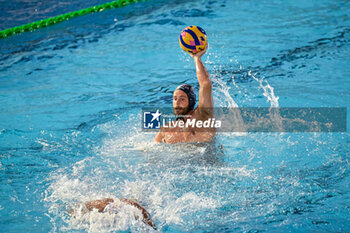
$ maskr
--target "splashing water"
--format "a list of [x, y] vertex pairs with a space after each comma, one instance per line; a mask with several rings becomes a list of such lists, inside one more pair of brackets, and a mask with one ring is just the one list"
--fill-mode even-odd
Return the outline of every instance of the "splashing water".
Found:
[[280, 115], [279, 109], [279, 105], [278, 101], [279, 99], [278, 95], [277, 98], [274, 93], [274, 88], [269, 84], [267, 80], [263, 79], [264, 78], [258, 79], [255, 74], [251, 74], [251, 73], [250, 69], [248, 72], [248, 76], [252, 77], [255, 81], [257, 81], [264, 92], [263, 94], [267, 99], [266, 101], [270, 102], [270, 108], [269, 110], [272, 122], [274, 122], [275, 125], [279, 131], [283, 131], [283, 127], [282, 118]]
[[[275, 123], [280, 127], [278, 112], [274, 112], [282, 103], [300, 105], [345, 106], [349, 103], [348, 86], [349, 28], [327, 23], [331, 18], [347, 26], [347, 4], [335, 1], [321, 1], [325, 8], [291, 2], [261, 4], [257, 17], [250, 17], [256, 2], [226, 1], [179, 1], [173, 2], [151, 1], [137, 9], [127, 8], [120, 12], [110, 11], [31, 33], [26, 33], [3, 42], [2, 65], [2, 85], [1, 158], [0, 169], [4, 193], [0, 207], [3, 232], [25, 232], [31, 229], [36, 232], [100, 232], [123, 231], [140, 232], [155, 231], [133, 217], [133, 210], [126, 209], [118, 215], [94, 212], [73, 218], [67, 213], [73, 208], [81, 208], [84, 202], [107, 197], [136, 199], [150, 214], [160, 232], [275, 232], [279, 231], [288, 232], [348, 232], [349, 166], [348, 133], [321, 134], [265, 133], [220, 133], [212, 144], [196, 144], [163, 145], [153, 143], [154, 134], [140, 131], [140, 108], [150, 103], [156, 105], [169, 104], [172, 87], [181, 82], [191, 82], [196, 85], [192, 61], [186, 53], [181, 60], [175, 58], [179, 48], [173, 46], [177, 31], [190, 21], [206, 24], [212, 45], [210, 59], [207, 64], [212, 78], [215, 104], [219, 107], [269, 106]], [[240, 115], [234, 115], [234, 127], [242, 125]], [[305, 33], [304, 28], [310, 28], [314, 33]], [[239, 56], [240, 63], [233, 58], [232, 54]], [[221, 46], [226, 53], [216, 52]], [[276, 21], [280, 22], [283, 27], [276, 27]], [[310, 16], [315, 24], [308, 23]], [[118, 22], [113, 21], [118, 13]], [[240, 14], [232, 14], [233, 9]], [[291, 41], [290, 35], [296, 35]]]
[[255, 75], [257, 74], [251, 74], [251, 71], [249, 70], [247, 75], [251, 77], [258, 82], [260, 87], [262, 88], [264, 92], [263, 95], [268, 99], [265, 101], [270, 102], [270, 107], [273, 108], [278, 108], [279, 106], [279, 102], [278, 104], [279, 97], [276, 97], [274, 93], [274, 88], [269, 84], [267, 80], [263, 79], [264, 78], [258, 79]]

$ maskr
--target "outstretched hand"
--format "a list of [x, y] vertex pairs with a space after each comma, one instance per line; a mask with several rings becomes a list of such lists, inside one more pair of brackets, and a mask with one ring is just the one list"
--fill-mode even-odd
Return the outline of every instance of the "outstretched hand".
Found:
[[202, 51], [195, 53], [197, 54], [191, 54], [190, 52], [190, 56], [193, 58], [199, 58], [204, 54], [205, 54], [208, 47], [208, 43], [207, 42], [205, 47]]

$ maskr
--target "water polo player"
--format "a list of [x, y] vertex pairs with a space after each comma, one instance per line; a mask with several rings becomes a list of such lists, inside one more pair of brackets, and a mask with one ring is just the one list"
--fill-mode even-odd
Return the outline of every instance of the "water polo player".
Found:
[[[203, 122], [213, 118], [213, 108], [212, 85], [209, 75], [201, 60], [202, 55], [206, 52], [208, 46], [204, 30], [195, 26], [190, 26], [183, 30], [180, 35], [180, 46], [187, 52], [189, 52], [195, 63], [197, 77], [200, 89], [199, 90], [198, 106], [195, 109], [196, 99], [196, 95], [193, 87], [187, 84], [184, 84], [177, 87], [173, 93], [173, 109], [174, 113], [177, 117], [176, 121], [183, 121], [185, 126], [187, 121], [198, 120]], [[198, 127], [166, 127], [162, 126], [155, 138], [156, 142], [174, 143], [189, 142], [206, 142], [211, 140], [215, 134], [215, 129], [212, 128], [204, 130], [199, 130]], [[198, 47], [187, 45], [185, 39], [197, 37], [197, 41], [190, 41], [189, 44], [199, 44]]]

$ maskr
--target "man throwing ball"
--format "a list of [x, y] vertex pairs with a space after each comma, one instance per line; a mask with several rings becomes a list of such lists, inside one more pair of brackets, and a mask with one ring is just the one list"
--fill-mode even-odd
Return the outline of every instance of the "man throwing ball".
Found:
[[[199, 91], [198, 105], [195, 109], [196, 99], [196, 95], [193, 87], [187, 84], [184, 84], [177, 87], [173, 93], [173, 109], [174, 113], [177, 117], [175, 124], [172, 122], [173, 127], [169, 127], [171, 123], [165, 127], [164, 125], [157, 134], [155, 138], [155, 142], [161, 142], [173, 144], [175, 143], [196, 142], [209, 142], [215, 135], [215, 128], [211, 127], [203, 129], [202, 124], [197, 124], [203, 122], [213, 119], [213, 108], [212, 85], [208, 72], [202, 62], [201, 58], [207, 49], [207, 44], [205, 49], [195, 54], [190, 54], [194, 61], [196, 69], [196, 72], [200, 88]], [[190, 125], [190, 127], [179, 127], [184, 125]], [[191, 123], [193, 124], [187, 124], [185, 123]], [[196, 124], [192, 123], [196, 122]]]

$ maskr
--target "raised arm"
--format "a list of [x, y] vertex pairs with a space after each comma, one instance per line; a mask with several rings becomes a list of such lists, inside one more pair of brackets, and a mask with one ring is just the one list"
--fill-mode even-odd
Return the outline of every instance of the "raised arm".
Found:
[[192, 58], [194, 59], [196, 70], [196, 72], [200, 88], [199, 93], [199, 97], [198, 108], [200, 116], [205, 117], [211, 117], [213, 113], [212, 112], [213, 105], [212, 88], [212, 83], [210, 79], [209, 75], [205, 67], [202, 62], [201, 58], [204, 53], [206, 52], [207, 48], [207, 46], [204, 50], [195, 54], [191, 54]]

